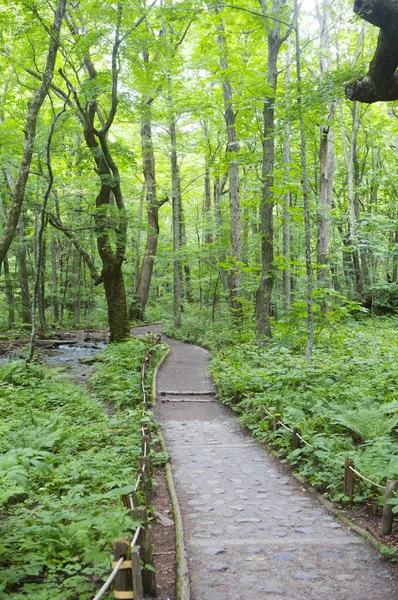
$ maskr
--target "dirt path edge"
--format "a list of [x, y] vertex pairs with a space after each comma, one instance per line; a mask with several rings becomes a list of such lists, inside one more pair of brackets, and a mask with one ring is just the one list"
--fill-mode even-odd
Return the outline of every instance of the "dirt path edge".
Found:
[[[383, 549], [389, 547], [384, 545], [368, 531], [358, 525], [343, 513], [341, 509], [337, 508], [334, 504], [314, 488], [302, 477], [296, 473], [290, 473], [299, 483], [305, 487], [309, 494], [315, 497], [326, 509], [331, 514], [340, 520], [346, 526], [364, 539], [380, 553], [384, 559], [388, 560], [388, 557], [383, 556]], [[268, 448], [269, 451], [279, 460], [278, 455]]]
[[[389, 547], [385, 545], [375, 537], [368, 531], [358, 525], [348, 517], [332, 502], [310, 485], [306, 479], [294, 472], [290, 465], [289, 474], [301, 484], [308, 492], [320, 502], [329, 513], [341, 521], [346, 526], [369, 543], [372, 547], [376, 549], [385, 560], [391, 559], [391, 557], [385, 557], [383, 550]], [[281, 458], [277, 451], [272, 448], [269, 444], [265, 443], [268, 452], [280, 463]], [[242, 426], [243, 429], [247, 431], [252, 439], [256, 439], [252, 434], [250, 430]], [[217, 394], [217, 398], [221, 397], [220, 390], [216, 384]], [[230, 408], [227, 404], [223, 406]], [[223, 403], [219, 400], [222, 405]]]
[[[166, 480], [172, 506], [174, 520], [175, 524], [176, 542], [176, 596], [177, 600], [190, 600], [191, 596], [188, 561], [185, 547], [183, 521], [180, 507], [175, 487], [172, 470], [170, 464], [166, 463], [165, 469], [166, 475]], [[157, 375], [159, 369], [170, 352], [170, 348], [168, 348], [154, 369], [151, 394], [152, 406], [156, 406], [156, 393]], [[159, 429], [158, 434], [159, 442], [163, 452], [168, 455], [167, 447], [163, 435]]]

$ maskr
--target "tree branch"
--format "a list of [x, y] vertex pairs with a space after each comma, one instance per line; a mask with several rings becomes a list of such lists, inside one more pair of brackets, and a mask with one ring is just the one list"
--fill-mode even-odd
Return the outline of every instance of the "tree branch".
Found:
[[370, 23], [380, 27], [378, 41], [375, 53], [370, 63], [368, 73], [363, 77], [347, 85], [345, 90], [347, 98], [353, 101], [357, 100], [366, 103], [371, 103], [382, 101], [398, 100], [398, 74], [397, 70], [398, 64], [398, 3], [394, 0], [355, 0], [354, 10], [361, 18]]
[[66, 227], [57, 216], [50, 212], [46, 211], [46, 214], [51, 225], [58, 230], [63, 232], [67, 238], [71, 241], [87, 266], [90, 272], [92, 278], [95, 284], [98, 285], [102, 283], [102, 277], [98, 273], [93, 261], [89, 255], [84, 249], [71, 230]]

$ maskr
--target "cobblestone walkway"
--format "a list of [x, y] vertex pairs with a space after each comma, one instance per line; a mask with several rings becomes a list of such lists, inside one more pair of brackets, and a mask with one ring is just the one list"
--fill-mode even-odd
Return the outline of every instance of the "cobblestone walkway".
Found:
[[[206, 371], [209, 356], [203, 349], [166, 339], [172, 350], [159, 372], [157, 381], [158, 413], [169, 452], [184, 522], [186, 547], [189, 559], [192, 600], [261, 600], [265, 598], [299, 600], [377, 600], [398, 598], [398, 582], [395, 569], [382, 559], [368, 544], [337, 521], [292, 478], [284, 474], [273, 457], [268, 454], [265, 448], [246, 434], [228, 410], [207, 394], [213, 387]], [[198, 396], [184, 392], [205, 392]]]

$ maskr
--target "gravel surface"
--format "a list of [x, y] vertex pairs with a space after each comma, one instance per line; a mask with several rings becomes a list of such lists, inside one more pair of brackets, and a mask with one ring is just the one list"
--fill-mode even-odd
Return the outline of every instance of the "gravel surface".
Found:
[[398, 581], [396, 567], [385, 561], [361, 538], [343, 526], [293, 478], [287, 476], [263, 446], [250, 438], [227, 409], [209, 395], [213, 384], [207, 372], [209, 353], [200, 348], [165, 338], [172, 350], [160, 369], [157, 381], [157, 418], [161, 422], [172, 465], [178, 495], [184, 522], [186, 547], [189, 558], [192, 600], [261, 600], [265, 598], [286, 599], [373, 600], [398, 598]]

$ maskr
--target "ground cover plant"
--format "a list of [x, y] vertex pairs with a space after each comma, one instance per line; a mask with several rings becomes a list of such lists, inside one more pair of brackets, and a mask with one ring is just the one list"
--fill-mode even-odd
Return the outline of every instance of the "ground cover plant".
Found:
[[0, 598], [40, 600], [77, 598], [84, 599], [91, 598], [99, 584], [109, 574], [112, 543], [115, 538], [128, 537], [135, 524], [119, 500], [120, 494], [131, 491], [141, 449], [139, 425], [141, 421], [141, 400], [140, 369], [147, 345], [146, 341], [133, 340], [116, 346], [110, 345], [101, 356], [102, 362], [96, 363], [95, 373], [90, 379], [90, 391], [62, 379], [39, 364], [26, 365], [22, 362], [13, 362], [0, 368], [0, 389]]

